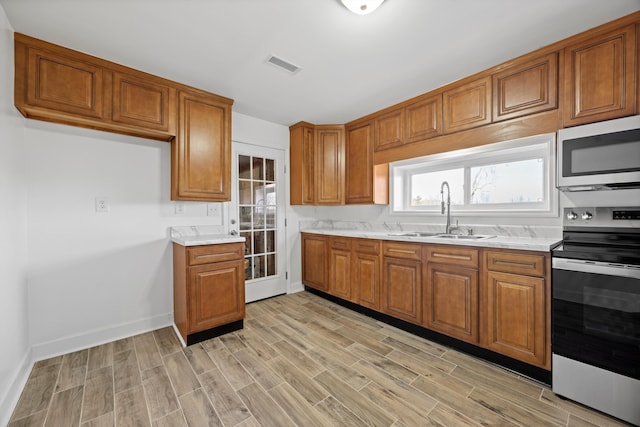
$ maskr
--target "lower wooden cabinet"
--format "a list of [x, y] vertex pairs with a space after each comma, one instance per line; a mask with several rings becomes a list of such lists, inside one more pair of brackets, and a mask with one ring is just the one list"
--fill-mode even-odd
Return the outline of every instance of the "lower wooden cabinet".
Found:
[[467, 342], [479, 343], [478, 312], [478, 271], [453, 265], [427, 263], [423, 301], [424, 325], [428, 328]]
[[351, 238], [334, 238], [330, 238], [329, 275], [329, 293], [346, 300], [353, 300], [352, 295], [352, 280], [351, 275], [352, 265]]
[[175, 243], [173, 247], [174, 269], [174, 317], [175, 323], [184, 341], [188, 344], [194, 343], [192, 335], [239, 321], [245, 318], [244, 255], [244, 243], [234, 243], [186, 247]]
[[320, 235], [303, 233], [301, 237], [302, 255], [302, 281], [304, 285], [326, 292], [328, 291], [327, 276], [327, 269], [328, 265], [327, 258], [328, 254], [327, 245], [327, 237]]
[[477, 249], [448, 245], [429, 245], [424, 247], [423, 308], [423, 325], [430, 329], [437, 331], [461, 340], [476, 344], [479, 342], [478, 300], [479, 284], [479, 253]]
[[544, 369], [550, 370], [550, 306], [549, 291], [550, 257], [548, 253], [439, 244], [415, 243], [302, 233], [302, 276], [303, 284], [334, 296], [457, 339]]
[[487, 268], [481, 305], [483, 321], [483, 346], [491, 350], [522, 361], [549, 369], [551, 356], [550, 341], [550, 333], [549, 300], [547, 296], [550, 289], [546, 273], [549, 269], [549, 255], [511, 251], [485, 251], [485, 261]]
[[383, 242], [382, 296], [381, 309], [384, 313], [412, 323], [421, 323], [421, 303], [422, 273], [421, 244], [409, 244], [394, 242]]
[[381, 242], [377, 240], [363, 239], [356, 239], [353, 243], [352, 292], [357, 303], [363, 306], [376, 310], [380, 310], [380, 289], [381, 259], [380, 252]]

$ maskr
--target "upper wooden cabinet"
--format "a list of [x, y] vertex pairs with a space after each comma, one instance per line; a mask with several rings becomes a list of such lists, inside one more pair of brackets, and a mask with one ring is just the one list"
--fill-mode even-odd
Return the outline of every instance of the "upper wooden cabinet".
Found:
[[290, 203], [293, 205], [313, 205], [315, 201], [315, 155], [314, 132], [314, 126], [306, 123], [301, 123], [290, 128]]
[[316, 180], [316, 203], [319, 205], [337, 205], [344, 204], [345, 149], [344, 134], [344, 126], [334, 126], [322, 125], [315, 128], [315, 140], [316, 148], [315, 152], [316, 166], [315, 176]]
[[16, 33], [15, 37], [15, 74], [14, 101], [17, 108], [25, 117], [168, 141], [172, 140], [175, 135], [176, 112], [175, 87], [169, 81], [69, 49]]
[[628, 26], [565, 48], [565, 80], [564, 123], [565, 127], [631, 115], [636, 112], [636, 84], [638, 77], [636, 25]]
[[379, 150], [393, 147], [404, 144], [404, 109], [397, 109], [397, 110], [386, 113], [376, 118], [374, 122], [374, 132], [375, 150]]
[[14, 103], [24, 117], [172, 142], [172, 175], [171, 194], [172, 200], [196, 201], [230, 201], [231, 169], [231, 108], [233, 100], [183, 85], [69, 49], [16, 33], [15, 38], [15, 82]]
[[497, 73], [492, 75], [493, 97], [493, 121], [506, 120], [552, 109], [557, 108], [558, 104], [558, 54], [554, 52], [543, 57], [521, 63], [517, 63]]
[[405, 124], [405, 143], [411, 143], [438, 136], [442, 134], [442, 94], [438, 94], [418, 101], [405, 107], [405, 112], [404, 116]]
[[231, 105], [224, 98], [206, 94], [182, 91], [179, 95], [179, 132], [172, 146], [172, 200], [230, 201], [231, 187], [231, 116]]
[[472, 128], [490, 123], [492, 118], [491, 111], [491, 77], [487, 76], [461, 85], [448, 90], [443, 93], [444, 125], [444, 133], [450, 133]]
[[346, 195], [345, 200], [346, 204], [388, 204], [388, 164], [380, 165], [374, 165], [373, 158], [373, 127], [370, 121], [346, 129]]
[[114, 71], [113, 78], [113, 121], [119, 123], [154, 129], [171, 134], [175, 134], [175, 98], [176, 90], [151, 79], [145, 79], [129, 74]]
[[345, 191], [346, 171], [345, 166], [346, 158], [344, 125], [313, 125], [305, 122], [301, 122], [290, 127], [290, 154], [291, 176], [290, 200], [292, 205], [345, 205]]

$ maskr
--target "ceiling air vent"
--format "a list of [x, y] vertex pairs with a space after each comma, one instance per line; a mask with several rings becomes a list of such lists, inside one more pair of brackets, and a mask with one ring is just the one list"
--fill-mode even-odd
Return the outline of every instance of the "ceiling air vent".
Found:
[[285, 60], [274, 55], [270, 55], [266, 62], [270, 64], [286, 71], [292, 74], [294, 74], [301, 70], [301, 68]]

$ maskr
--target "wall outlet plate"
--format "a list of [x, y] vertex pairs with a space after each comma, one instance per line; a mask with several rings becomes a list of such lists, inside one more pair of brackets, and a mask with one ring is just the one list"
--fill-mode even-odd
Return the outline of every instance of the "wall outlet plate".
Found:
[[104, 197], [96, 197], [95, 200], [95, 210], [96, 212], [105, 213], [110, 211], [110, 208], [109, 199]]
[[175, 209], [174, 211], [175, 215], [184, 215], [185, 213], [185, 207], [184, 203], [176, 203], [174, 209]]

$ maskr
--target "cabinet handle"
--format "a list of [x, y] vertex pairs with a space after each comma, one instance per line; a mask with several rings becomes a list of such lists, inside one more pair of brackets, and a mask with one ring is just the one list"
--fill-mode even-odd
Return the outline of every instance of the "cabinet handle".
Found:
[[416, 255], [416, 251], [412, 250], [410, 250], [394, 249], [391, 248], [386, 251], [389, 253], [394, 253], [409, 254]]
[[505, 266], [516, 267], [535, 268], [536, 264], [535, 262], [521, 262], [517, 261], [501, 260], [494, 260], [493, 263], [495, 265], [501, 265]]
[[469, 261], [473, 259], [469, 256], [458, 255], [448, 254], [432, 253], [432, 257], [435, 258], [437, 257], [442, 258], [460, 260], [464, 260]]
[[217, 258], [224, 256], [230, 256], [237, 255], [237, 253], [235, 252], [227, 252], [225, 253], [208, 254], [196, 255], [195, 254], [194, 259], [199, 260], [197, 259]]

